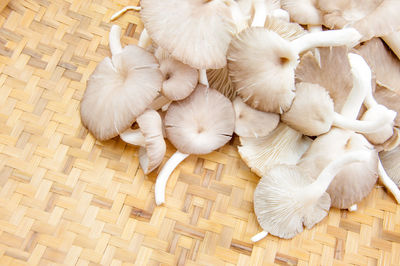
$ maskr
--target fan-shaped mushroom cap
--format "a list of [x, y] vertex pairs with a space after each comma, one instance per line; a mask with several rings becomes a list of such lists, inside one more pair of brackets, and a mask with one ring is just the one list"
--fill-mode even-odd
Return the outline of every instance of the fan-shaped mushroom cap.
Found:
[[161, 93], [168, 98], [175, 101], [184, 99], [191, 94], [191, 93], [197, 85], [198, 81], [198, 71], [195, 69], [189, 66], [171, 58], [160, 61], [160, 70], [164, 77]]
[[368, 41], [367, 41], [360, 45], [357, 49], [358, 53], [363, 57], [370, 67], [376, 76], [376, 83], [381, 86], [385, 87], [393, 91], [400, 92], [400, 62], [398, 58], [389, 50], [379, 38], [374, 38]]
[[323, 20], [321, 11], [317, 7], [317, 0], [281, 0], [281, 4], [283, 9], [289, 12], [291, 20], [300, 24], [305, 25], [322, 25]]
[[385, 170], [390, 177], [396, 184], [399, 188], [400, 186], [400, 146], [397, 147], [397, 148], [390, 151], [383, 151], [379, 153], [379, 156], [383, 166]]
[[165, 119], [165, 126], [167, 137], [171, 142], [180, 152], [188, 154], [207, 154], [219, 148], [228, 142], [232, 136], [234, 128], [234, 118], [235, 116], [232, 104], [227, 98], [215, 90], [199, 84], [191, 95], [184, 100], [172, 103], [168, 109]]
[[299, 132], [291, 128], [284, 123], [280, 123], [270, 134], [264, 137], [252, 138], [240, 137], [241, 146], [238, 146], [238, 150], [241, 157], [253, 172], [262, 177], [271, 166], [278, 164], [296, 164], [303, 154], [311, 144], [312, 140]]
[[400, 10], [400, 1], [394, 0], [361, 0], [338, 0], [334, 1], [328, 0], [319, 0], [318, 4], [321, 10], [326, 13], [324, 16], [324, 24], [330, 28], [342, 28], [347, 25], [351, 25], [363, 35], [363, 40], [368, 40], [375, 36], [377, 37], [386, 35], [399, 29], [400, 23], [400, 17], [398, 14], [398, 10]]
[[272, 113], [268, 113], [256, 110], [250, 107], [243, 102], [240, 97], [236, 97], [236, 98], [233, 102], [236, 117], [235, 122], [235, 133], [242, 137], [262, 137], [267, 136], [270, 132], [276, 128], [279, 123], [280, 118], [278, 114]]
[[149, 34], [154, 41], [163, 48], [167, 50], [174, 58], [197, 69], [222, 68], [226, 63], [226, 52], [234, 31], [234, 26], [231, 20], [231, 16], [229, 8], [224, 1], [218, 0], [209, 1], [199, 0], [190, 0], [186, 1], [176, 0], [141, 0], [141, 17], [146, 28]]
[[304, 202], [293, 200], [303, 192], [305, 187], [311, 184], [314, 180], [295, 166], [285, 165], [275, 165], [263, 177], [258, 184], [254, 193], [254, 209], [260, 226], [266, 231], [279, 237], [288, 239], [303, 231], [303, 223], [307, 228], [311, 228], [325, 217], [329, 210], [331, 201], [328, 193], [323, 193], [322, 197], [314, 204], [305, 205]]
[[260, 28], [253, 27], [242, 31], [232, 42], [228, 51], [228, 67], [235, 87], [238, 94], [248, 104], [252, 107], [262, 111], [269, 112], [281, 113], [289, 108], [295, 95], [294, 90], [294, 68], [296, 67], [298, 55], [291, 49], [290, 43], [274, 32]]
[[125, 47], [121, 53], [112, 56], [112, 59], [106, 58], [100, 62], [89, 79], [86, 90], [83, 97], [80, 110], [81, 114], [82, 122], [95, 137], [100, 140], [106, 140], [116, 136], [130, 127], [135, 120], [137, 116], [141, 114], [157, 95], [161, 87], [162, 79], [162, 75], [158, 68], [158, 64], [154, 56], [143, 49], [137, 46], [130, 45]]
[[301, 168], [308, 172], [310, 176], [317, 176], [330, 162], [344, 154], [355, 151], [362, 151], [369, 155], [369, 160], [362, 163], [356, 163], [346, 166], [337, 174], [327, 190], [331, 198], [332, 206], [343, 209], [346, 209], [359, 202], [370, 193], [376, 182], [378, 176], [377, 171], [377, 165], [378, 161], [377, 152], [371, 144], [367, 141], [363, 135], [347, 130], [332, 128], [329, 132], [316, 138], [301, 159], [298, 164]]
[[145, 174], [150, 173], [162, 163], [166, 150], [166, 146], [163, 135], [163, 130], [162, 121], [160, 116], [157, 111], [151, 110], [147, 110], [137, 118], [137, 122], [142, 133], [145, 139], [145, 147], [140, 147], [139, 154], [139, 161], [142, 168]]
[[322, 87], [317, 84], [305, 83], [298, 83], [296, 86], [296, 96], [290, 108], [287, 112], [283, 113], [281, 117], [283, 121], [294, 129], [299, 131], [308, 136], [316, 136], [328, 132], [334, 120], [334, 104], [327, 91]]
[[301, 58], [300, 62], [296, 69], [296, 83], [305, 82], [318, 84], [327, 90], [334, 103], [334, 108], [336, 112], [340, 112], [347, 98], [349, 93], [353, 86], [353, 82], [350, 65], [347, 58], [348, 50], [344, 45], [340, 47], [324, 48], [319, 48], [320, 56], [320, 65], [311, 52], [305, 53]]
[[226, 97], [231, 100], [234, 100], [237, 95], [233, 85], [232, 82], [227, 66], [223, 67], [225, 68], [217, 69], [208, 69], [206, 73], [207, 73], [207, 76], [210, 86], [211, 87], [215, 89], [221, 93]]

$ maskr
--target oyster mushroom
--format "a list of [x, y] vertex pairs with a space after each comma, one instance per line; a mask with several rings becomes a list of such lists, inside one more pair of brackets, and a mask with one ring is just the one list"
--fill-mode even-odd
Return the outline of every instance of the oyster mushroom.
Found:
[[253, 138], [240, 137], [241, 144], [238, 148], [238, 152], [243, 160], [253, 172], [262, 177], [268, 170], [271, 166], [278, 164], [296, 164], [304, 153], [309, 147], [313, 141], [308, 137], [304, 136], [299, 132], [291, 128], [284, 123], [281, 122], [271, 133], [264, 137]]
[[177, 150], [166, 163], [161, 170], [157, 178], [155, 186], [155, 196], [156, 204], [159, 205], [165, 201], [165, 188], [169, 177], [177, 165], [191, 154], [207, 154], [221, 147], [231, 139], [234, 128], [234, 112], [232, 104], [227, 98], [215, 90], [199, 84], [192, 94], [182, 101], [173, 102], [168, 109], [165, 119], [165, 128], [167, 137]]
[[235, 111], [235, 128], [234, 132], [238, 135], [242, 137], [262, 137], [266, 136], [273, 130], [278, 126], [280, 118], [278, 114], [272, 113], [268, 113], [256, 110], [250, 107], [243, 102], [240, 97], [236, 97], [233, 102], [233, 106]]
[[86, 90], [81, 101], [80, 112], [83, 125], [99, 140], [106, 140], [115, 137], [130, 127], [135, 120], [157, 96], [160, 90], [162, 82], [162, 75], [158, 67], [159, 66], [154, 56], [138, 46], [132, 45], [121, 48], [120, 37], [121, 29], [119, 26], [113, 25], [110, 32], [110, 46], [112, 57], [108, 57], [101, 61], [89, 79]]
[[[277, 165], [270, 169], [262, 178], [256, 188], [254, 195], [254, 209], [259, 223], [263, 230], [262, 237], [269, 233], [279, 237], [288, 239], [303, 231], [303, 225], [309, 229], [322, 220], [328, 213], [330, 206], [330, 197], [325, 191], [338, 172], [345, 166], [350, 166], [354, 163], [363, 161], [368, 159], [366, 155], [360, 152], [353, 152], [345, 155], [329, 163], [321, 172], [318, 176], [313, 177], [309, 176], [299, 167], [292, 165]], [[251, 240], [256, 241], [261, 240], [258, 234]]]
[[[289, 110], [281, 115], [282, 121], [297, 130], [308, 136], [317, 136], [329, 131], [332, 126], [349, 129], [361, 133], [380, 134], [374, 132], [380, 132], [382, 127], [390, 126], [393, 121], [393, 116], [388, 116], [384, 115], [385, 110], [381, 110], [378, 106], [378, 112], [367, 113], [363, 120], [359, 120], [351, 119], [334, 111], [334, 104], [327, 91], [322, 87], [316, 84], [306, 83], [298, 83], [296, 86], [296, 96]], [[377, 115], [382, 115], [380, 120]]]
[[[244, 30], [233, 39], [228, 50], [228, 68], [238, 95], [248, 104], [252, 107], [261, 111], [270, 112], [281, 113], [289, 109], [295, 94], [294, 91], [294, 71], [298, 63], [299, 54], [311, 48], [319, 46], [331, 46], [347, 44], [351, 46], [358, 42], [360, 36], [356, 30], [349, 28], [340, 31], [324, 31], [305, 34], [291, 41], [286, 40], [273, 30], [257, 27], [253, 27]], [[291, 31], [295, 27], [280, 20], [279, 24], [281, 28], [285, 28]]]
[[121, 139], [128, 143], [140, 146], [139, 153], [139, 159], [140, 165], [144, 172], [146, 174], [150, 173], [160, 165], [164, 157], [166, 150], [166, 146], [163, 135], [163, 130], [162, 121], [160, 116], [157, 111], [153, 110], [147, 110], [138, 117], [136, 121], [140, 129], [129, 129], [124, 132], [120, 135]]

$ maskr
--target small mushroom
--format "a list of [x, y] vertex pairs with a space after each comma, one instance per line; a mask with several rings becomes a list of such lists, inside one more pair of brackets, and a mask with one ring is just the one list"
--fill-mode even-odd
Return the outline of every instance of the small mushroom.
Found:
[[[369, 133], [373, 135], [378, 131], [380, 132], [383, 127], [390, 125], [393, 120], [393, 116], [385, 116], [385, 110], [366, 112], [366, 116], [361, 120], [350, 119], [338, 113], [334, 112], [334, 103], [325, 89], [317, 84], [303, 83], [305, 82], [296, 84], [296, 96], [289, 110], [281, 115], [281, 120], [293, 128], [308, 136], [317, 136], [329, 131], [332, 126], [349, 129], [361, 133]], [[380, 120], [377, 115], [382, 115]], [[392, 131], [388, 137], [388, 138], [392, 135]], [[360, 96], [364, 98], [364, 94]]]
[[128, 143], [135, 145], [141, 146], [139, 150], [139, 159], [140, 165], [146, 175], [151, 172], [155, 169], [161, 164], [165, 154], [166, 150], [166, 145], [164, 140], [163, 133], [162, 121], [160, 116], [157, 111], [153, 110], [147, 110], [137, 118], [137, 124], [139, 125], [139, 129], [129, 129], [124, 132], [120, 134], [121, 139]]
[[[228, 66], [232, 80], [239, 96], [248, 104], [252, 107], [261, 111], [270, 112], [281, 113], [285, 111], [289, 108], [294, 97], [294, 71], [298, 63], [299, 54], [311, 48], [319, 46], [331, 46], [347, 44], [351, 46], [358, 42], [360, 36], [356, 30], [349, 28], [340, 31], [324, 31], [305, 34], [291, 41], [286, 40], [274, 31], [265, 28], [253, 27], [244, 30], [233, 39], [228, 50]], [[280, 20], [281, 27], [293, 30], [293, 27]]]
[[231, 139], [234, 128], [234, 112], [232, 104], [227, 98], [215, 90], [199, 84], [192, 94], [184, 100], [173, 102], [168, 109], [165, 119], [165, 128], [167, 137], [177, 150], [166, 163], [161, 170], [157, 178], [155, 186], [155, 194], [156, 204], [159, 205], [165, 201], [165, 190], [166, 184], [170, 175], [179, 163], [191, 154], [207, 154], [221, 147]]
[[235, 111], [235, 128], [234, 132], [238, 135], [242, 137], [262, 137], [266, 136], [273, 130], [278, 126], [280, 118], [278, 114], [272, 113], [268, 113], [256, 110], [250, 107], [243, 102], [240, 97], [236, 97], [233, 102], [233, 106]]
[[278, 164], [296, 164], [313, 141], [308, 137], [304, 136], [299, 132], [291, 128], [284, 123], [281, 122], [271, 133], [264, 137], [252, 138], [240, 137], [241, 146], [238, 146], [238, 152], [243, 160], [253, 172], [260, 176], [263, 176], [271, 166]]
[[[329, 163], [321, 172], [318, 176], [309, 176], [297, 166], [291, 165], [277, 165], [270, 169], [262, 178], [256, 188], [254, 195], [254, 209], [259, 223], [264, 231], [263, 236], [267, 233], [283, 238], [288, 239], [292, 238], [297, 234], [303, 231], [303, 225], [309, 229], [322, 220], [328, 213], [330, 206], [330, 196], [325, 192], [329, 185], [336, 175], [344, 166], [351, 167], [354, 163], [361, 162], [368, 159], [366, 155], [360, 152], [353, 152], [345, 155]], [[259, 240], [258, 236], [252, 240]]]
[[135, 120], [157, 96], [160, 90], [162, 81], [162, 75], [158, 67], [159, 66], [154, 56], [138, 46], [130, 45], [123, 48], [121, 46], [120, 39], [121, 27], [113, 25], [110, 32], [110, 46], [112, 57], [108, 57], [101, 61], [89, 79], [86, 90], [81, 103], [80, 110], [82, 122], [94, 136], [97, 140], [106, 140], [115, 137], [130, 127]]

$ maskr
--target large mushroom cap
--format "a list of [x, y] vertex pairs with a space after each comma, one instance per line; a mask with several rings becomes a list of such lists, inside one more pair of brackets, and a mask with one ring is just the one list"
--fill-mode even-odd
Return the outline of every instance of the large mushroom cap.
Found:
[[254, 209], [259, 223], [263, 230], [282, 238], [291, 238], [303, 231], [303, 224], [308, 228], [312, 227], [326, 216], [330, 207], [330, 198], [327, 193], [323, 193], [322, 197], [314, 204], [305, 205], [304, 202], [295, 200], [303, 193], [305, 187], [311, 184], [313, 180], [295, 166], [283, 165], [276, 165], [270, 169], [258, 184], [254, 193]]
[[163, 130], [162, 121], [160, 116], [158, 112], [154, 110], [147, 110], [137, 118], [137, 122], [142, 133], [145, 139], [145, 147], [140, 147], [139, 154], [139, 161], [142, 168], [145, 174], [150, 173], [162, 163], [166, 150], [166, 146], [163, 135]]
[[331, 198], [332, 206], [343, 209], [346, 209], [360, 201], [369, 194], [376, 182], [378, 176], [377, 171], [378, 154], [372, 145], [360, 134], [347, 130], [332, 128], [329, 132], [316, 138], [313, 142], [310, 147], [299, 161], [298, 165], [306, 171], [313, 177], [318, 175], [330, 162], [344, 154], [354, 151], [361, 151], [369, 155], [369, 160], [365, 162], [354, 163], [346, 166], [337, 174], [327, 190]]
[[234, 31], [234, 26], [232, 22], [229, 8], [224, 1], [218, 0], [207, 1], [201, 0], [189, 0], [185, 1], [177, 0], [141, 0], [141, 16], [148, 33], [155, 42], [170, 53], [173, 57], [186, 64], [198, 69], [221, 68], [226, 64], [226, 52]]
[[262, 111], [269, 112], [281, 113], [289, 108], [294, 96], [294, 68], [296, 67], [298, 55], [293, 50], [289, 42], [281, 37], [276, 32], [257, 27], [253, 27], [242, 31], [232, 42], [229, 48], [228, 55], [228, 67], [238, 95], [248, 104], [252, 107]]
[[169, 107], [165, 119], [165, 127], [167, 137], [171, 142], [180, 152], [188, 154], [206, 154], [221, 147], [230, 140], [234, 129], [234, 118], [235, 116], [232, 104], [227, 98], [215, 90], [199, 84], [191, 95], [187, 98], [181, 101], [173, 102]]
[[327, 91], [322, 87], [317, 84], [307, 83], [304, 82], [296, 84], [296, 96], [289, 110], [281, 116], [283, 122], [306, 135], [311, 136], [316, 136], [328, 132], [334, 120], [334, 104]]
[[158, 68], [158, 64], [154, 56], [140, 47], [131, 45], [125, 47], [121, 53], [113, 55], [112, 59], [106, 58], [100, 62], [89, 79], [80, 107], [82, 122], [95, 137], [100, 140], [106, 140], [116, 136], [130, 127], [138, 115], [140, 115], [153, 100], [157, 96], [162, 84], [162, 75]]
[[164, 79], [161, 91], [161, 93], [169, 99], [174, 101], [181, 100], [189, 96], [196, 86], [198, 81], [198, 71], [195, 69], [172, 58], [168, 58], [160, 61], [160, 70], [164, 76]]

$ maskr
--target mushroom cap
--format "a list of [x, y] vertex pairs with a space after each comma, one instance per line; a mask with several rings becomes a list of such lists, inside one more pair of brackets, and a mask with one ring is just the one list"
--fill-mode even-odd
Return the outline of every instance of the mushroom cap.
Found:
[[237, 98], [233, 101], [233, 105], [235, 112], [235, 133], [242, 137], [262, 137], [266, 136], [273, 130], [278, 126], [280, 119], [279, 115], [274, 113], [269, 113], [256, 110], [250, 107], [243, 102], [240, 97], [235, 97]]
[[253, 172], [262, 177], [267, 172], [269, 168], [277, 164], [296, 164], [307, 149], [308, 149], [312, 142], [310, 138], [304, 136], [299, 132], [291, 128], [284, 123], [281, 122], [270, 134], [264, 137], [252, 138], [240, 137], [241, 146], [238, 146], [238, 152], [243, 160]]
[[381, 151], [379, 154], [380, 159], [384, 168], [388, 175], [396, 184], [396, 185], [400, 187], [400, 146], [397, 147], [397, 148], [390, 151]]
[[145, 146], [139, 148], [139, 161], [142, 168], [145, 174], [150, 173], [162, 163], [166, 150], [166, 146], [163, 135], [163, 127], [161, 118], [157, 111], [153, 110], [147, 110], [137, 118], [137, 122], [142, 133], [145, 139]]
[[301, 58], [300, 62], [296, 69], [296, 83], [305, 82], [318, 84], [327, 90], [334, 103], [334, 108], [336, 112], [340, 112], [353, 86], [353, 82], [350, 65], [347, 58], [348, 50], [345, 46], [337, 46], [339, 47], [323, 48], [318, 48], [320, 55], [320, 65], [317, 61], [314, 55], [310, 52], [305, 53]]
[[281, 113], [289, 108], [295, 95], [294, 90], [294, 70], [297, 65], [298, 56], [293, 50], [289, 42], [278, 35], [276, 32], [259, 27], [253, 27], [241, 31], [231, 42], [228, 52], [228, 66], [231, 78], [238, 94], [247, 104], [256, 109], [267, 112]]
[[317, 84], [303, 82], [296, 84], [296, 95], [292, 104], [289, 110], [281, 115], [282, 121], [293, 128], [308, 136], [316, 136], [328, 132], [334, 120], [334, 104], [327, 91], [322, 87]]
[[199, 84], [191, 95], [182, 101], [173, 102], [169, 107], [165, 119], [165, 128], [167, 137], [170, 141], [180, 152], [188, 154], [207, 154], [219, 148], [228, 142], [232, 136], [234, 128], [234, 118], [235, 116], [232, 104], [227, 98], [215, 90]]
[[374, 38], [368, 41], [367, 41], [362, 44], [357, 48], [357, 52], [364, 58], [372, 70], [375, 74], [376, 78], [376, 83], [381, 86], [385, 87], [393, 91], [396, 91], [400, 93], [400, 62], [398, 58], [387, 48], [380, 38]]
[[208, 69], [206, 73], [207, 73], [207, 76], [210, 86], [211, 87], [215, 89], [221, 93], [226, 97], [231, 100], [234, 100], [237, 95], [232, 82], [227, 66], [224, 67], [220, 69]]
[[162, 86], [161, 93], [168, 98], [175, 101], [183, 99], [190, 95], [198, 83], [198, 79], [199, 75], [197, 70], [172, 58], [168, 58], [160, 61], [160, 70], [164, 76], [164, 80]]
[[259, 223], [263, 230], [279, 237], [288, 239], [303, 231], [303, 224], [308, 228], [312, 227], [327, 215], [330, 207], [330, 196], [326, 193], [316, 202], [306, 205], [300, 199], [305, 187], [315, 181], [306, 175], [298, 167], [291, 165], [275, 165], [263, 176], [256, 188], [254, 194], [254, 209]]
[[399, 29], [400, 23], [400, 16], [398, 16], [398, 10], [400, 10], [400, 2], [396, 0], [338, 0], [334, 1], [328, 0], [319, 0], [319, 6], [322, 11], [325, 12], [324, 19], [324, 25], [330, 28], [342, 28], [345, 26], [350, 25], [360, 32], [363, 37], [362, 40], [368, 40], [375, 36], [378, 37], [386, 35]]
[[346, 209], [359, 202], [370, 193], [374, 186], [378, 176], [377, 172], [378, 156], [377, 152], [371, 144], [367, 141], [363, 135], [347, 130], [336, 128], [332, 128], [329, 132], [320, 136], [315, 139], [309, 148], [300, 160], [298, 166], [309, 173], [309, 176], [315, 177], [319, 175], [322, 170], [332, 161], [345, 153], [353, 151], [362, 151], [368, 154], [371, 158], [367, 161], [354, 163], [344, 166], [342, 170], [336, 175], [327, 190], [331, 198], [332, 206], [343, 209]]
[[125, 47], [122, 52], [113, 56], [112, 59], [106, 58], [100, 62], [89, 79], [85, 93], [81, 102], [80, 110], [82, 122], [94, 136], [97, 140], [106, 140], [116, 136], [130, 127], [135, 120], [146, 108], [153, 100], [157, 96], [162, 84], [162, 75], [158, 68], [158, 64], [153, 55], [138, 46], [131, 45]]
[[300, 24], [305, 25], [322, 25], [323, 20], [321, 11], [317, 7], [317, 0], [281, 0], [281, 4], [283, 9], [287, 11], [290, 15], [291, 20]]
[[234, 26], [231, 20], [231, 16], [229, 8], [223, 1], [217, 0], [213, 1], [195, 0], [189, 0], [185, 1], [177, 0], [141, 0], [141, 15], [144, 25], [152, 39], [160, 46], [165, 49], [176, 59], [197, 69], [222, 68], [226, 63], [226, 52], [234, 31]]

